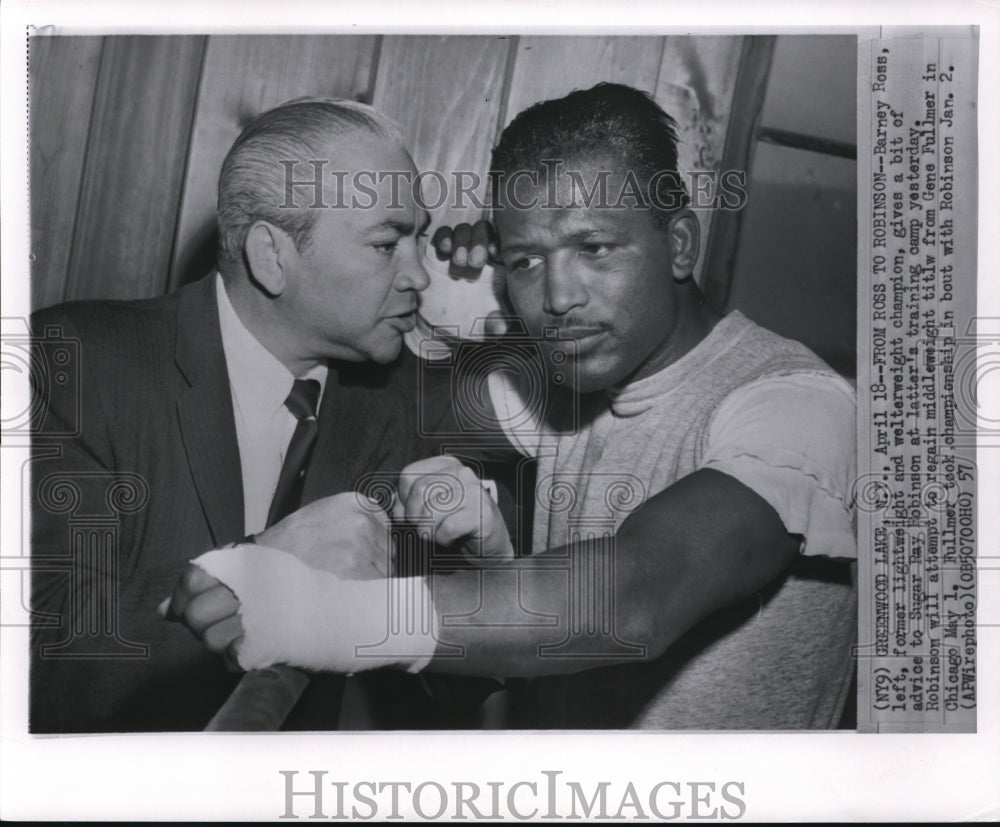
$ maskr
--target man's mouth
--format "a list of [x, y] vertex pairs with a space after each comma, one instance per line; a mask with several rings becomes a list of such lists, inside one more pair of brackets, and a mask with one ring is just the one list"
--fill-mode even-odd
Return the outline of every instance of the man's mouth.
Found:
[[606, 328], [597, 326], [591, 327], [577, 327], [560, 329], [558, 337], [561, 339], [568, 339], [581, 342], [606, 332]]
[[400, 328], [405, 332], [413, 330], [416, 325], [417, 319], [417, 308], [414, 307], [409, 310], [404, 312], [391, 315], [386, 318], [397, 323], [396, 326]]
[[563, 353], [565, 357], [572, 359], [584, 356], [590, 351], [600, 346], [608, 329], [602, 326], [561, 328], [556, 339], [550, 339], [547, 343], [554, 349]]

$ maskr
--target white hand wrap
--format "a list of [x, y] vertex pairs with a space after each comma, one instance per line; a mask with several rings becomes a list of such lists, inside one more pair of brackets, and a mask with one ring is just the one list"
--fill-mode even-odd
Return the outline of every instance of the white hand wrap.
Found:
[[428, 585], [423, 578], [397, 578], [382, 580], [344, 580], [330, 573], [310, 568], [290, 553], [258, 545], [241, 545], [207, 552], [192, 562], [231, 589], [239, 600], [244, 639], [238, 651], [238, 664], [247, 671], [280, 663], [301, 668], [347, 674], [387, 666], [405, 666], [409, 672], [420, 672], [430, 661], [435, 651], [438, 622]]

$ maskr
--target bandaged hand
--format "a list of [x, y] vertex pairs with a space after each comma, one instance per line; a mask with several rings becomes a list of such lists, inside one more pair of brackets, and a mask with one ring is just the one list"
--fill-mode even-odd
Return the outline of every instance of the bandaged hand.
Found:
[[[243, 545], [209, 552], [197, 558], [161, 611], [167, 618], [184, 621], [211, 651], [225, 654], [246, 671], [281, 663], [305, 669], [350, 674], [367, 669], [395, 666], [418, 672], [431, 661], [436, 647], [437, 620], [427, 582], [420, 578], [396, 578], [381, 580], [347, 580], [328, 572], [311, 568], [287, 552], [258, 545]], [[216, 593], [220, 588], [229, 593], [229, 598]]]
[[375, 501], [355, 492], [345, 492], [318, 500], [301, 508], [255, 537], [258, 544], [288, 552], [312, 568], [328, 572], [345, 579], [371, 579], [387, 577], [391, 572], [393, 551], [387, 515]]
[[172, 594], [158, 606], [159, 616], [185, 624], [210, 652], [223, 656], [227, 666], [234, 671], [238, 669], [237, 650], [243, 638], [243, 627], [239, 615], [240, 604], [233, 591], [199, 566], [192, 563], [187, 568], [175, 587]]
[[404, 468], [400, 475], [397, 499], [392, 509], [395, 518], [426, 527], [437, 545], [456, 547], [469, 557], [514, 557], [514, 550], [499, 509], [473, 471], [452, 456], [438, 456], [416, 462]]

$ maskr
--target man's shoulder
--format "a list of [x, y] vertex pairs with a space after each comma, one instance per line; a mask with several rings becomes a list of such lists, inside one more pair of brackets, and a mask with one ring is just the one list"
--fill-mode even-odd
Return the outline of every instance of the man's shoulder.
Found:
[[[195, 283], [170, 294], [155, 298], [131, 300], [89, 300], [69, 302], [36, 311], [31, 317], [31, 333], [36, 347], [49, 347], [47, 343], [57, 340], [67, 341], [78, 355], [81, 381], [110, 396], [109, 406], [116, 406], [126, 400], [147, 398], [138, 389], [156, 387], [165, 393], [178, 375], [178, 345], [183, 338], [197, 355], [188, 357], [201, 362], [214, 358], [210, 348], [210, 322], [218, 317], [214, 305], [206, 306], [206, 284]], [[186, 323], [181, 319], [186, 312], [190, 317]]]
[[101, 342], [110, 343], [122, 338], [147, 337], [171, 323], [177, 312], [178, 304], [178, 293], [150, 299], [122, 300], [82, 300], [67, 302], [38, 310], [31, 314], [31, 329], [35, 337], [58, 333], [80, 337], [96, 344]]
[[719, 330], [723, 335], [709, 336], [716, 354], [748, 374], [743, 380], [752, 381], [765, 374], [783, 374], [801, 372], [838, 376], [835, 372], [823, 359], [801, 342], [781, 335], [756, 323], [738, 311], [731, 311], [719, 324]]
[[56, 337], [76, 339], [95, 358], [105, 355], [126, 360], [131, 353], [149, 358], [151, 349], [156, 352], [173, 347], [179, 318], [186, 310], [198, 305], [203, 313], [208, 310], [208, 303], [213, 302], [212, 279], [208, 277], [162, 296], [139, 299], [107, 299], [70, 301], [38, 310], [31, 314], [31, 331], [36, 340]]

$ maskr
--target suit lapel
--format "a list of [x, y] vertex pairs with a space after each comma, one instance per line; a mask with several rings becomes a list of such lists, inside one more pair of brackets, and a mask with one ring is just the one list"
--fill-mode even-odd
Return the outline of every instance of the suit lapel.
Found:
[[179, 300], [176, 363], [190, 386], [179, 398], [177, 405], [178, 422], [193, 480], [215, 543], [220, 545], [241, 538], [244, 532], [244, 514], [241, 467], [233, 413], [229, 380], [219, 324], [215, 287], [215, 274], [183, 289]]

